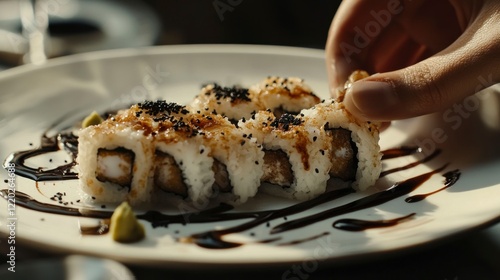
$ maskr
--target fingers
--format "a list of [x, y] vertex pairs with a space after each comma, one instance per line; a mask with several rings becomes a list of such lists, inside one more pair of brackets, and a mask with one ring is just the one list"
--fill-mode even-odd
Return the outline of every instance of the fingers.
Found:
[[480, 16], [457, 41], [441, 52], [412, 66], [395, 71], [373, 75], [361, 81], [355, 82], [347, 92], [344, 101], [348, 110], [362, 119], [384, 121], [408, 118], [443, 110], [450, 107], [455, 103], [485, 87], [492, 85], [500, 80], [499, 72], [496, 68], [500, 61], [500, 30], [494, 27], [500, 22], [500, 16], [486, 13]]
[[330, 30], [326, 48], [327, 52], [327, 67], [332, 93], [336, 88], [341, 86], [351, 72], [358, 69], [366, 70], [371, 73], [385, 72], [403, 68], [445, 48], [460, 35], [460, 31], [453, 8], [448, 1], [406, 1], [395, 0], [378, 1], [357, 0], [359, 1], [344, 1], [339, 8], [333, 21]]
[[[408, 118], [446, 109], [477, 91], [500, 81], [500, 73], [497, 68], [500, 63], [500, 30], [497, 26], [500, 24], [499, 3], [494, 1], [486, 1], [490, 4], [482, 7], [470, 24], [460, 37], [446, 48], [433, 56], [408, 67], [398, 70], [374, 75], [353, 84], [346, 94], [344, 101], [348, 110], [362, 119], [384, 121]], [[419, 57], [430, 50], [423, 48], [413, 53]], [[422, 52], [419, 56], [418, 51]]]
[[367, 49], [373, 44], [375, 38], [384, 31], [385, 27], [389, 25], [395, 15], [403, 11], [401, 1], [373, 1], [361, 0], [359, 1], [343, 1], [338, 10], [330, 28], [326, 49], [327, 70], [329, 74], [330, 84], [333, 93], [337, 87], [342, 86], [344, 82], [352, 71], [361, 68], [362, 53], [367, 53]]

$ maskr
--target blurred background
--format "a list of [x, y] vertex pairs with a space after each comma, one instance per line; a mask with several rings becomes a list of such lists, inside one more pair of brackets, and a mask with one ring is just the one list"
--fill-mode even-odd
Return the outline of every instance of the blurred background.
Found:
[[340, 1], [319, 0], [315, 1], [293, 0], [288, 1], [242, 0], [203, 0], [193, 1], [151, 0], [0, 0], [0, 64], [3, 68], [34, 62], [34, 58], [25, 57], [28, 52], [40, 51], [50, 58], [77, 53], [108, 49], [177, 44], [258, 44], [296, 46], [316, 48], [324, 48], [329, 26]]

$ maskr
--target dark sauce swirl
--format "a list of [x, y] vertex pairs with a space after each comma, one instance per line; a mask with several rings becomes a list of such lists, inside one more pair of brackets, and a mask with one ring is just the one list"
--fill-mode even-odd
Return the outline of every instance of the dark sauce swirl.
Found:
[[[35, 181], [64, 180], [72, 180], [78, 178], [78, 174], [72, 170], [76, 163], [75, 161], [77, 153], [78, 138], [70, 132], [63, 133], [60, 133], [54, 136], [50, 137], [45, 133], [42, 135], [40, 147], [29, 150], [15, 152], [8, 156], [3, 166], [7, 166], [12, 163], [16, 165], [15, 173], [20, 176], [26, 177]], [[72, 158], [71, 162], [51, 169], [44, 169], [40, 167], [36, 168], [30, 167], [25, 164], [26, 160], [41, 155], [53, 152], [60, 151], [62, 147], [69, 152]]]
[[[107, 211], [102, 211], [91, 209], [85, 209], [54, 204], [48, 203], [44, 203], [36, 200], [28, 194], [19, 191], [15, 191], [15, 199], [16, 205], [32, 210], [48, 213], [55, 214], [70, 216], [81, 216], [93, 218], [110, 218], [113, 212]], [[0, 194], [4, 199], [8, 200], [10, 197], [9, 190], [5, 189], [0, 190]]]
[[[226, 249], [235, 248], [245, 244], [223, 240], [224, 236], [235, 233], [240, 233], [264, 224], [270, 227], [269, 222], [279, 218], [284, 219], [291, 215], [304, 212], [320, 205], [354, 193], [354, 189], [346, 188], [325, 193], [311, 200], [298, 203], [281, 209], [249, 212], [234, 212], [232, 205], [222, 204], [213, 208], [198, 212], [170, 215], [155, 211], [150, 211], [137, 215], [137, 218], [150, 222], [153, 227], [167, 227], [171, 224], [182, 224], [213, 223], [234, 220], [246, 220], [236, 225], [218, 230], [210, 230], [179, 238], [181, 242], [192, 243], [204, 248], [215, 249]], [[15, 163], [17, 174], [36, 181], [77, 179], [77, 174], [72, 171], [77, 153], [78, 140], [76, 136], [71, 133], [61, 133], [49, 138], [45, 133], [42, 137], [40, 147], [35, 149], [13, 153], [7, 158], [6, 163]], [[371, 207], [377, 206], [408, 194], [416, 189], [434, 175], [443, 171], [447, 165], [440, 168], [397, 183], [387, 190], [381, 191], [339, 206], [332, 207], [321, 212], [279, 224], [268, 231], [271, 235], [305, 227], [312, 224], [344, 214]], [[110, 218], [112, 212], [76, 208], [39, 202], [23, 192], [16, 192], [15, 196], [17, 205], [37, 211], [63, 215], [93, 217], [106, 220]], [[32, 168], [24, 164], [27, 159], [40, 155], [60, 150], [65, 149], [73, 158], [73, 162], [51, 169]], [[372, 228], [393, 226], [412, 217], [414, 213], [410, 215], [390, 220], [368, 221], [349, 219], [336, 220], [332, 227], [343, 230], [356, 231]], [[444, 174], [446, 186], [431, 193], [407, 197], [406, 202], [415, 202], [451, 186], [459, 179], [460, 173], [457, 169]], [[410, 155], [423, 152], [419, 147], [405, 147], [383, 151], [383, 160]], [[407, 165], [382, 172], [381, 177], [385, 176], [391, 173], [411, 168], [431, 160], [438, 156], [441, 151], [437, 150], [422, 159]], [[101, 223], [97, 226], [81, 229], [82, 234], [106, 234], [108, 223]], [[325, 232], [311, 236], [278, 244], [278, 246], [299, 244], [325, 236], [331, 233]], [[281, 239], [281, 236], [259, 241], [259, 243], [271, 243]], [[7, 199], [7, 190], [0, 190], [1, 195]]]
[[[411, 163], [404, 166], [391, 169], [381, 172], [379, 177], [384, 177], [390, 174], [401, 171], [409, 169], [417, 166], [423, 163], [429, 162], [431, 160], [437, 157], [441, 152], [441, 150], [437, 149], [430, 154], [421, 159]], [[406, 148], [402, 150], [403, 152], [399, 154], [394, 152], [388, 153], [387, 154], [393, 156], [389, 158], [394, 158], [397, 156], [395, 155], [403, 156], [408, 154], [405, 154], [409, 151], [410, 151], [414, 153], [420, 153], [422, 149], [409, 150]]]
[[422, 152], [422, 148], [418, 147], [402, 146], [404, 147], [388, 149], [383, 151], [382, 152], [382, 160], [385, 160], [395, 158], [412, 155], [418, 153]]
[[348, 231], [363, 231], [368, 229], [388, 227], [394, 226], [404, 221], [408, 220], [416, 214], [412, 213], [405, 216], [392, 219], [380, 220], [373, 221], [369, 220], [351, 219], [345, 218], [347, 219], [341, 219], [334, 222], [332, 226], [337, 229]]
[[448, 188], [452, 186], [457, 182], [460, 177], [461, 173], [459, 170], [454, 170], [452, 171], [447, 172], [443, 175], [445, 178], [445, 182], [443, 187], [431, 192], [423, 194], [412, 195], [412, 196], [406, 198], [405, 201], [409, 203], [414, 203], [423, 200], [429, 196], [435, 194]]
[[380, 205], [389, 201], [407, 194], [413, 191], [429, 179], [433, 175], [442, 171], [447, 167], [445, 165], [437, 169], [395, 184], [389, 189], [375, 193], [349, 203], [339, 206], [314, 214], [287, 222], [278, 225], [271, 230], [271, 234], [281, 233], [287, 231], [303, 227], [340, 215]]

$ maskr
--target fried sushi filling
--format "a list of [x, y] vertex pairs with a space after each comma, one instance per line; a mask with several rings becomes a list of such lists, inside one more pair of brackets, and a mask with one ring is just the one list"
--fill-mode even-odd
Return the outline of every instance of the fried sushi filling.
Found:
[[[166, 192], [182, 196], [184, 198], [188, 198], [188, 186], [186, 185], [182, 170], [174, 158], [169, 154], [156, 150], [154, 178], [154, 182], [155, 186]], [[215, 175], [215, 181], [212, 187], [222, 192], [230, 192], [232, 188], [226, 166], [218, 160], [214, 159], [212, 169]]]
[[356, 144], [352, 140], [351, 135], [351, 131], [345, 129], [339, 128], [334, 129], [328, 129], [327, 132], [331, 136], [332, 140], [332, 147], [330, 156], [331, 158], [332, 165], [329, 173], [331, 177], [337, 178], [341, 179], [345, 181], [349, 181], [354, 180], [356, 175], [358, 163], [357, 153], [358, 155]]
[[[357, 149], [355, 144], [351, 139], [351, 132], [348, 130], [340, 128], [328, 129], [327, 132], [330, 135], [332, 148], [330, 152], [331, 166], [329, 173], [332, 178], [337, 178], [346, 181], [351, 181], [355, 179], [358, 164], [357, 153]], [[264, 174], [260, 181], [284, 187], [289, 187], [293, 184], [294, 178], [292, 166], [286, 153], [281, 150], [265, 150], [264, 162], [263, 166]]]
[[[130, 189], [132, 183], [135, 154], [131, 151], [125, 148], [107, 149], [102, 148], [98, 150], [97, 160], [96, 177], [99, 181], [113, 183]], [[356, 174], [358, 161], [357, 158], [357, 149], [355, 144], [351, 139], [351, 131], [340, 128], [326, 130], [331, 138], [332, 149], [330, 150], [331, 166], [329, 173], [331, 177], [337, 178], [346, 181], [354, 180]], [[164, 191], [188, 198], [188, 187], [185, 182], [182, 170], [172, 155], [157, 150], [155, 156], [154, 181], [155, 186]], [[264, 159], [262, 167], [264, 172], [261, 181], [267, 183], [284, 187], [289, 187], [293, 184], [294, 176], [292, 166], [286, 153], [281, 150], [264, 150]], [[230, 192], [232, 187], [226, 166], [215, 158], [212, 167], [215, 181], [212, 187], [222, 192]]]
[[[116, 184], [130, 189], [133, 177], [133, 170], [135, 154], [130, 150], [123, 148], [119, 148], [111, 150], [102, 148], [98, 149], [97, 160], [96, 177], [99, 181]], [[182, 170], [174, 158], [170, 155], [160, 151], [156, 151], [155, 157], [154, 180], [155, 186], [164, 191], [188, 198], [188, 187], [185, 182]], [[212, 168], [215, 175], [213, 187], [221, 192], [230, 192], [232, 188], [226, 166], [215, 158]]]
[[130, 150], [121, 147], [111, 150], [102, 148], [98, 149], [96, 172], [96, 177], [99, 181], [113, 183], [130, 189], [133, 177], [133, 169], [135, 157], [135, 154]]

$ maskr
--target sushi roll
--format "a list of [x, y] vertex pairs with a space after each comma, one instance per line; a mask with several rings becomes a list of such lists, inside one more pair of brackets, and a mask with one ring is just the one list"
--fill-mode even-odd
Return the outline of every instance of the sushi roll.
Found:
[[254, 167], [263, 163], [263, 153], [254, 140], [249, 138], [224, 117], [212, 114], [192, 114], [182, 105], [159, 100], [146, 102], [135, 105], [98, 125], [91, 126], [80, 131], [78, 160], [80, 171], [80, 185], [83, 192], [100, 202], [120, 202], [125, 200], [132, 204], [138, 204], [151, 201], [158, 196], [158, 192], [171, 194], [182, 199], [167, 199], [175, 203], [191, 203], [199, 208], [210, 205], [210, 200], [235, 204], [243, 203], [257, 193], [263, 170]]
[[263, 173], [262, 168], [264, 154], [259, 144], [250, 136], [240, 129], [234, 126], [227, 118], [214, 114], [202, 115], [194, 114], [195, 118], [190, 121], [196, 126], [203, 138], [204, 145], [209, 149], [206, 153], [214, 159], [213, 172], [214, 170], [215, 183], [213, 189], [217, 196], [215, 200], [233, 204], [238, 204], [246, 202], [250, 198], [255, 196], [260, 185], [260, 179]]
[[264, 172], [262, 182], [272, 183], [272, 186], [261, 186], [262, 192], [299, 200], [307, 200], [325, 192], [326, 186], [329, 176], [330, 159], [328, 155], [329, 145], [325, 131], [317, 127], [310, 126], [302, 117], [286, 113], [277, 117], [269, 110], [256, 113], [249, 121], [242, 120], [237, 124], [242, 130], [254, 137], [258, 143], [262, 144], [265, 153]]
[[263, 162], [263, 153], [254, 140], [248, 138], [242, 131], [238, 129], [226, 118], [220, 115], [211, 114], [185, 113], [181, 118], [164, 120], [160, 125], [160, 131], [156, 137], [156, 161], [154, 175], [154, 185], [165, 191], [179, 195], [191, 202], [196, 206], [208, 205], [209, 201], [236, 204], [244, 203], [257, 193], [262, 172], [260, 168], [254, 168]]
[[261, 187], [261, 191], [274, 195], [299, 200], [307, 200], [325, 192], [330, 183], [336, 180], [351, 182], [351, 186], [356, 190], [361, 191], [373, 185], [378, 178], [381, 170], [381, 155], [378, 143], [378, 126], [372, 123], [359, 121], [353, 117], [344, 109], [343, 104], [332, 100], [325, 100], [309, 109], [305, 109], [296, 115], [286, 113], [277, 118], [270, 110], [256, 113], [250, 120], [241, 120], [237, 125], [247, 133], [251, 133], [263, 147], [265, 155], [263, 168], [264, 172], [261, 182], [270, 184]]
[[376, 123], [361, 121], [352, 116], [344, 107], [343, 103], [330, 99], [322, 102], [309, 109], [302, 110], [300, 114], [306, 121], [304, 122], [313, 127], [319, 128], [324, 131], [330, 139], [331, 146], [330, 151], [330, 177], [352, 181], [351, 185], [355, 190], [360, 191], [365, 190], [374, 184], [379, 177], [382, 167], [381, 160], [382, 155], [378, 144], [379, 140], [379, 125]]
[[320, 102], [320, 98], [316, 96], [308, 85], [302, 79], [295, 77], [284, 78], [275, 76], [270, 76], [247, 89], [239, 86], [227, 87], [223, 87], [216, 83], [206, 85], [188, 106], [192, 112], [201, 113], [216, 113], [228, 117], [233, 123], [237, 123], [241, 119], [247, 119], [257, 112], [270, 109], [277, 117], [284, 113], [296, 113], [305, 108], [309, 108]]
[[241, 118], [248, 117], [254, 112], [261, 110], [261, 105], [255, 102], [253, 97], [247, 88], [236, 86], [228, 87], [224, 87], [216, 83], [212, 83], [204, 86], [196, 97], [192, 101], [189, 105], [189, 110], [194, 113], [206, 114], [207, 113], [220, 114], [235, 122]]
[[284, 113], [297, 114], [300, 110], [311, 107], [320, 102], [320, 98], [314, 94], [311, 88], [307, 85], [303, 79], [296, 77], [287, 77], [269, 76], [258, 84], [249, 88], [250, 95], [252, 96], [255, 103], [260, 104], [260, 110], [265, 110], [269, 109], [278, 117]]
[[320, 101], [299, 78], [269, 77], [259, 84], [248, 89], [238, 88], [223, 88], [216, 84], [207, 85], [191, 104], [186, 106], [161, 100], [139, 103], [110, 117], [101, 123], [83, 129], [79, 132], [78, 159], [80, 186], [84, 194], [97, 202], [116, 203], [127, 201], [131, 204], [140, 204], [158, 200], [163, 204], [165, 198], [176, 207], [181, 203], [194, 204], [198, 210], [220, 202], [239, 204], [246, 202], [259, 191], [296, 200], [307, 200], [326, 192], [332, 181], [340, 180], [351, 183], [354, 189], [362, 191], [373, 185], [378, 178], [381, 170], [381, 155], [379, 145], [378, 124], [357, 120], [346, 110], [342, 101], [346, 88], [356, 80], [367, 76], [366, 72], [358, 71], [351, 76], [343, 90], [337, 91], [337, 99]]
[[149, 201], [152, 190], [148, 182], [152, 163], [150, 159], [154, 157], [154, 136], [150, 133], [151, 128], [133, 115], [133, 111], [121, 111], [115, 116], [106, 120], [100, 124], [90, 126], [79, 131], [78, 136], [79, 140], [77, 160], [79, 172], [80, 187], [87, 198], [92, 198], [95, 202], [116, 203], [127, 201], [132, 204], [138, 204]]

